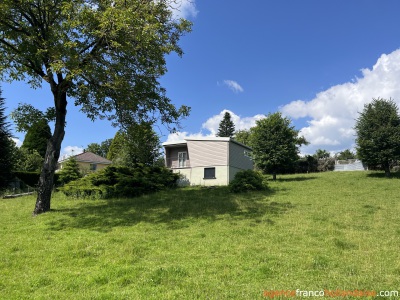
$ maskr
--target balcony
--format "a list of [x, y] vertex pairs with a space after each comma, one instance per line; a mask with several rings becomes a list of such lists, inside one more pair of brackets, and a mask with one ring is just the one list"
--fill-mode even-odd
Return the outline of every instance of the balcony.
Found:
[[186, 159], [187, 160], [178, 160], [178, 157], [168, 157], [170, 158], [166, 158], [166, 167], [169, 168], [173, 169], [186, 168], [190, 168], [190, 160]]

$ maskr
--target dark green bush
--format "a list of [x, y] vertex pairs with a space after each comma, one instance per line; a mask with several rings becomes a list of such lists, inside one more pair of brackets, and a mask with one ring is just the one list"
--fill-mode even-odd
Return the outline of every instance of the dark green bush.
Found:
[[240, 171], [236, 174], [234, 178], [229, 185], [229, 188], [231, 192], [237, 193], [250, 191], [261, 190], [265, 189], [265, 184], [263, 183], [263, 179], [262, 175], [258, 172], [251, 170], [243, 170], [245, 171]]
[[33, 187], [37, 186], [37, 185], [39, 181], [40, 173], [38, 172], [17, 171], [16, 171], [12, 173], [14, 174], [13, 175], [22, 181], [26, 184]]
[[65, 185], [59, 189], [68, 196], [78, 197], [99, 198], [126, 197], [134, 197], [168, 188], [172, 188], [177, 186], [178, 175], [163, 167], [151, 167], [139, 165], [134, 168], [111, 166], [92, 174], [88, 175], [81, 179], [73, 181]]

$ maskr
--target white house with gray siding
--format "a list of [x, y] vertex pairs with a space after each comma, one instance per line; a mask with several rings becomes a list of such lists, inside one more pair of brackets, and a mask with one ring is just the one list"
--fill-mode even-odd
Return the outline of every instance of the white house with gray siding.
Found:
[[253, 162], [250, 157], [251, 148], [240, 143], [231, 138], [225, 137], [209, 137], [207, 138], [188, 138], [179, 142], [169, 142], [163, 143], [165, 151], [165, 158], [166, 166], [175, 172], [182, 174], [183, 178], [181, 183], [189, 185], [216, 186], [217, 185], [228, 185], [238, 171], [242, 170], [253, 169]]

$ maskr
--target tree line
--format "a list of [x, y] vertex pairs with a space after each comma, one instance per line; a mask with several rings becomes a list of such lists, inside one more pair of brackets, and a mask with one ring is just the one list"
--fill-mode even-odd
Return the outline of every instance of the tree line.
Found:
[[349, 149], [343, 151], [332, 156], [328, 151], [321, 149], [316, 150], [315, 154], [299, 157], [299, 149], [301, 145], [307, 145], [308, 143], [291, 124], [291, 120], [278, 112], [269, 114], [263, 119], [256, 121], [256, 125], [248, 130], [242, 130], [236, 131], [229, 112], [226, 112], [220, 124], [217, 136], [232, 137], [238, 141], [253, 148], [252, 155], [256, 168], [265, 173], [272, 174], [274, 181], [277, 173], [316, 172], [334, 170], [335, 160], [345, 160], [358, 158], [371, 169], [379, 169], [384, 170], [387, 177], [391, 176], [391, 167], [399, 165], [400, 155], [400, 117], [397, 105], [392, 99], [374, 98], [371, 103], [365, 104], [363, 111], [359, 115], [354, 128], [356, 132], [356, 154]]

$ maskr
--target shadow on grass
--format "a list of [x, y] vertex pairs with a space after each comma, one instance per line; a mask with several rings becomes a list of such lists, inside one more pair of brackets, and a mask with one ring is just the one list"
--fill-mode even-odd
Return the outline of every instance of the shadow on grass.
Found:
[[[296, 177], [292, 177], [282, 178], [277, 178], [276, 182], [299, 182], [311, 180], [317, 179], [317, 177], [313, 176], [300, 176]], [[268, 180], [272, 181], [272, 178]]]
[[62, 230], [69, 227], [78, 228], [86, 228], [106, 232], [117, 226], [131, 226], [141, 222], [159, 223], [167, 225], [195, 218], [196, 219], [216, 220], [219, 216], [228, 214], [231, 218], [244, 219], [255, 219], [266, 215], [271, 217], [280, 215], [294, 206], [290, 203], [270, 202], [269, 197], [274, 191], [253, 192], [240, 194], [230, 194], [227, 188], [204, 189], [185, 188], [161, 192], [136, 198], [120, 199], [113, 199], [98, 201], [84, 201], [71, 208], [54, 211], [63, 214], [46, 224], [53, 230]]
[[400, 172], [391, 172], [391, 176], [390, 177], [386, 177], [385, 173], [383, 171], [381, 172], [376, 171], [376, 172], [371, 173], [367, 174], [367, 177], [374, 178], [392, 179], [400, 179]]

